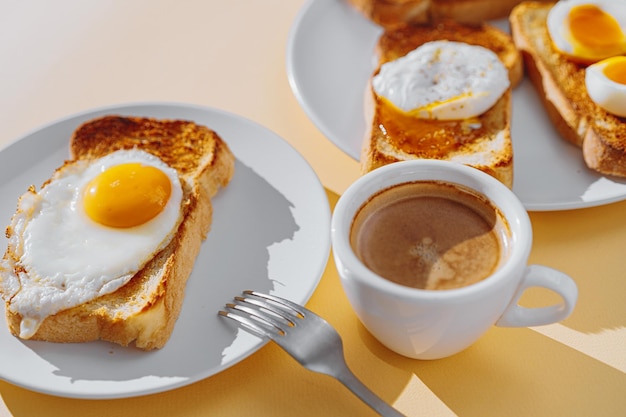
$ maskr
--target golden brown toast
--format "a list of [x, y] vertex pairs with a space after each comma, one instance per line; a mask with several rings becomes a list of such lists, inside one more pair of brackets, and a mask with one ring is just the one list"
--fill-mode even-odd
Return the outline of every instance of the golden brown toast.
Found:
[[369, 19], [383, 27], [389, 28], [408, 23], [412, 24], [443, 20], [452, 20], [462, 23], [479, 23], [489, 20], [506, 18], [514, 6], [521, 2], [521, 0], [400, 0], [347, 0], [351, 5]]
[[429, 10], [433, 0], [347, 0], [353, 7], [375, 23], [384, 27], [392, 27], [407, 23], [426, 23], [430, 18]]
[[451, 19], [461, 23], [480, 23], [485, 21], [506, 18], [514, 7], [523, 0], [432, 0], [430, 15], [432, 20]]
[[[229, 183], [234, 171], [234, 157], [227, 145], [214, 131], [189, 121], [131, 117], [106, 116], [86, 123], [78, 128], [71, 139], [70, 148], [73, 159], [58, 169], [65, 169], [78, 161], [99, 158], [120, 149], [138, 148], [158, 157], [177, 171], [183, 188], [182, 221], [170, 243], [153, 257], [129, 282], [117, 290], [76, 307], [70, 308], [47, 317], [31, 339], [55, 342], [86, 342], [100, 339], [124, 345], [134, 342], [137, 347], [147, 350], [163, 347], [169, 338], [182, 306], [186, 284], [203, 241], [210, 229], [212, 214], [211, 199], [219, 189]], [[19, 336], [21, 315], [11, 310], [8, 300], [6, 306], [7, 321], [11, 332]], [[3, 259], [12, 256], [10, 246]], [[14, 232], [8, 227], [7, 238]]]
[[553, 3], [535, 2], [523, 2], [513, 10], [510, 16], [511, 30], [513, 39], [523, 56], [527, 73], [544, 105], [551, 120], [561, 136], [570, 142], [582, 148], [583, 157], [588, 167], [601, 173], [609, 175], [626, 176], [626, 124], [622, 118], [609, 113], [600, 107], [589, 98], [585, 85], [585, 65], [573, 62], [555, 49], [546, 25], [547, 17]]
[[382, 64], [403, 56], [426, 42], [445, 39], [486, 47], [496, 53], [508, 71], [510, 85], [508, 89], [492, 107], [480, 116], [467, 120], [421, 120], [401, 113], [377, 96], [370, 84], [366, 100], [366, 115], [368, 126], [365, 136], [361, 158], [361, 169], [363, 173], [392, 162], [414, 159], [440, 159], [458, 161], [485, 171], [511, 188], [513, 180], [513, 153], [510, 133], [512, 88], [520, 82], [523, 75], [522, 61], [509, 35], [488, 24], [464, 25], [450, 21], [435, 24], [415, 25], [406, 25], [385, 31], [380, 37], [376, 49], [380, 64], [373, 74], [377, 74]]

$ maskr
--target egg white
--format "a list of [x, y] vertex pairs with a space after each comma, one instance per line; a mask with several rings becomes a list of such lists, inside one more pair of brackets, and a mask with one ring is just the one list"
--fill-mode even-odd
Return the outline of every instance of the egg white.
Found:
[[[11, 308], [23, 316], [21, 337], [27, 338], [35, 333], [40, 322], [48, 316], [68, 308], [76, 306], [116, 290], [125, 284], [160, 250], [168, 244], [182, 220], [181, 207], [183, 191], [176, 171], [151, 154], [137, 150], [122, 150], [110, 154], [96, 161], [73, 164], [57, 171], [49, 182], [36, 194], [32, 189], [20, 199], [17, 214], [12, 218], [13, 237], [9, 243], [19, 258], [16, 262], [27, 272], [7, 281], [19, 286], [12, 291]], [[92, 179], [109, 167], [128, 162], [137, 162], [157, 167], [167, 175], [172, 184], [171, 196], [163, 211], [150, 221], [132, 228], [113, 228], [99, 225], [87, 216], [82, 205], [82, 198], [85, 188]], [[4, 265], [5, 270], [14, 265]]]
[[379, 72], [373, 77], [372, 86], [378, 96], [384, 97], [401, 110], [415, 117], [427, 119], [452, 120], [465, 119], [480, 115], [492, 107], [510, 86], [508, 71], [494, 52], [486, 48], [460, 42], [446, 41], [432, 41], [424, 44], [402, 57], [382, 65]]
[[608, 57], [607, 55], [601, 54], [594, 51], [580, 51], [571, 36], [568, 21], [568, 16], [572, 7], [587, 4], [592, 4], [597, 6], [615, 18], [622, 29], [626, 28], [626, 2], [613, 0], [559, 0], [551, 9], [547, 18], [547, 25], [549, 33], [555, 47], [563, 53], [569, 56], [578, 58], [584, 61], [594, 62]]

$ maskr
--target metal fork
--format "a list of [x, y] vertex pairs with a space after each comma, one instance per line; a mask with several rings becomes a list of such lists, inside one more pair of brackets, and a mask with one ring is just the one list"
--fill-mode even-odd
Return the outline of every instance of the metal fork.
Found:
[[341, 338], [334, 328], [322, 318], [304, 307], [282, 298], [253, 291], [244, 291], [242, 296], [236, 296], [233, 303], [227, 303], [224, 311], [219, 311], [219, 315], [234, 320], [247, 330], [263, 338], [270, 338], [307, 369], [334, 377], [354, 393], [358, 397], [381, 415], [394, 417], [402, 415], [366, 387], [348, 368], [344, 358]]

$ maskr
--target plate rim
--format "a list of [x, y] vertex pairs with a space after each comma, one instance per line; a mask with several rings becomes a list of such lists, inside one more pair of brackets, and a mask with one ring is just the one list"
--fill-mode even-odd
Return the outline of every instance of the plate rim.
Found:
[[[289, 30], [288, 34], [286, 52], [286, 64], [287, 79], [291, 89], [298, 102], [305, 112], [307, 116], [321, 133], [328, 139], [333, 135], [315, 112], [311, 108], [309, 104], [306, 100], [301, 90], [298, 73], [294, 69], [295, 64], [293, 58], [296, 45], [296, 38], [303, 21], [308, 18], [309, 14], [315, 5], [316, 0], [307, 0], [303, 6], [299, 10]], [[350, 147], [342, 143], [331, 142], [343, 152], [350, 157], [359, 160], [352, 153]], [[321, 3], [321, 0], [316, 1]]]

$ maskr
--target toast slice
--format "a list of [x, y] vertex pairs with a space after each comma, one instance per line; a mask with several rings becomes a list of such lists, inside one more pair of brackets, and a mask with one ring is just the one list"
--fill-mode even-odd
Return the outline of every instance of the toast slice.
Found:
[[387, 28], [393, 27], [407, 23], [425, 23], [429, 21], [430, 17], [430, 8], [433, 0], [348, 0], [348, 3], [368, 19], [381, 26]]
[[445, 19], [450, 19], [462, 23], [476, 24], [490, 20], [507, 18], [514, 7], [523, 0], [432, 0], [430, 15], [431, 20], [435, 21]]
[[[407, 25], [385, 31], [380, 37], [376, 47], [379, 65], [373, 73], [365, 100], [367, 126], [361, 156], [361, 172], [365, 173], [386, 164], [410, 159], [438, 159], [455, 161], [475, 167], [488, 173], [511, 188], [513, 181], [513, 153], [510, 133], [512, 90], [522, 80], [523, 70], [521, 58], [508, 34], [488, 24], [468, 25], [447, 21], [435, 24]], [[379, 71], [382, 64], [404, 56], [422, 44], [436, 40], [449, 40], [482, 46], [495, 52], [508, 71], [510, 86], [491, 108], [476, 118], [446, 121], [417, 119], [396, 111], [375, 93], [371, 84], [371, 80]]]
[[512, 36], [523, 57], [527, 73], [545, 107], [547, 113], [556, 129], [563, 138], [581, 148], [584, 161], [589, 168], [603, 174], [626, 177], [626, 125], [624, 119], [607, 112], [591, 100], [587, 93], [585, 85], [585, 65], [570, 60], [554, 48], [547, 26], [547, 16], [554, 3], [532, 2], [524, 2], [515, 8], [510, 15], [510, 21]]
[[460, 23], [478, 24], [488, 20], [506, 18], [514, 6], [521, 2], [520, 0], [391, 0], [347, 0], [351, 5], [366, 17], [384, 28], [390, 28], [405, 24], [417, 24], [443, 20], [453, 20]]
[[[70, 142], [71, 159], [58, 169], [65, 169], [80, 161], [97, 159], [118, 150], [138, 148], [156, 156], [177, 171], [183, 191], [182, 220], [171, 241], [124, 285], [115, 291], [45, 318], [31, 339], [55, 342], [86, 342], [100, 339], [126, 346], [133, 342], [139, 348], [147, 350], [163, 347], [171, 335], [182, 306], [186, 284], [203, 241], [209, 231], [212, 217], [211, 199], [219, 189], [229, 183], [234, 171], [234, 157], [227, 145], [214, 131], [189, 121], [175, 120], [158, 120], [150, 118], [107, 116], [84, 123], [76, 130]], [[20, 335], [21, 315], [11, 309], [10, 299], [5, 295], [7, 324], [14, 335]], [[10, 244], [0, 266], [0, 282], [20, 266], [8, 262], [14, 255]], [[7, 236], [10, 240], [14, 230], [9, 226]]]

